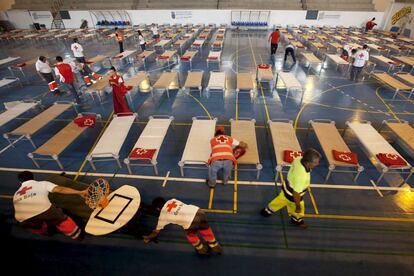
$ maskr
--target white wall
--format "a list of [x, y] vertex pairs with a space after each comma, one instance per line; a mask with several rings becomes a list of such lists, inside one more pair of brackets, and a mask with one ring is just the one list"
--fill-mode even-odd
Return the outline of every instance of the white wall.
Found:
[[0, 19], [9, 21], [13, 24], [15, 28], [27, 28], [35, 22], [41, 24], [45, 24], [46, 28], [50, 28], [52, 21], [52, 14], [48, 11], [38, 11], [18, 10], [9, 10], [0, 12]]
[[[271, 11], [270, 25], [298, 25], [302, 24], [311, 25], [316, 25], [320, 26], [325, 25], [360, 26], [373, 17], [377, 17], [377, 22], [382, 22], [384, 12], [352, 12], [332, 11], [320, 11], [320, 15], [323, 12], [324, 17], [317, 20], [305, 20], [306, 11], [298, 10], [289, 11], [283, 10], [277, 10]], [[133, 25], [155, 23], [168, 23], [172, 24], [177, 23], [181, 24], [190, 23], [202, 23], [231, 24], [231, 10], [173, 10], [178, 16], [174, 19], [171, 16], [171, 11], [167, 10], [128, 10]], [[12, 10], [7, 12], [7, 20], [11, 21], [17, 28], [26, 28], [31, 24], [33, 24], [34, 20], [27, 11], [20, 11]], [[71, 20], [64, 20], [64, 23], [67, 28], [78, 28], [81, 23], [81, 19], [85, 19], [89, 21], [89, 26], [93, 28], [91, 16], [88, 11], [70, 11]], [[43, 24], [49, 27], [52, 20], [39, 19], [34, 21]], [[178, 12], [187, 12], [185, 18], [179, 17]], [[97, 21], [94, 17], [92, 21]]]

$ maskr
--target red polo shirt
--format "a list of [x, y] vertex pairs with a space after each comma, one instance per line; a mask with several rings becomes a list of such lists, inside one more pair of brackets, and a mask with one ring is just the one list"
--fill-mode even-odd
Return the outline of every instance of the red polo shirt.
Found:
[[280, 37], [280, 32], [276, 31], [275, 31], [273, 32], [272, 32], [270, 36], [271, 40], [271, 44], [278, 44]]

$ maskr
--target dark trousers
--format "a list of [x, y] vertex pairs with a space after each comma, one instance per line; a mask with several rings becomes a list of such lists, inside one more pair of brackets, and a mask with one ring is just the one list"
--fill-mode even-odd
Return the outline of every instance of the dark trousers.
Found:
[[271, 55], [277, 54], [276, 53], [278, 47], [278, 44], [277, 43], [275, 44], [271, 43]]
[[75, 58], [78, 62], [86, 64], [86, 60], [84, 56], [82, 57], [77, 57]]
[[65, 87], [66, 85], [67, 87], [71, 92], [73, 96], [78, 104], [82, 102], [81, 101], [78, 95], [78, 93], [75, 87], [74, 83], [64, 83]]
[[350, 79], [354, 81], [357, 81], [361, 72], [362, 72], [363, 68], [364, 67], [360, 67], [352, 66], [350, 75]]
[[52, 73], [40, 73], [46, 82], [49, 83], [55, 80], [54, 79], [54, 78]]
[[60, 208], [56, 208], [56, 207], [52, 205], [49, 209], [42, 213], [36, 216], [24, 221], [20, 223], [21, 226], [26, 228], [37, 229], [41, 228], [43, 222], [47, 223], [49, 225], [58, 225], [67, 219], [67, 217]]
[[146, 49], [146, 44], [140, 44], [142, 51], [145, 51]]
[[287, 59], [288, 54], [289, 55], [292, 57], [294, 64], [296, 61], [296, 59], [294, 49], [289, 47], [290, 48], [286, 48], [285, 50], [284, 61], [285, 63]]
[[123, 42], [122, 41], [118, 41], [119, 45], [119, 50], [121, 54], [124, 50], [123, 46]]

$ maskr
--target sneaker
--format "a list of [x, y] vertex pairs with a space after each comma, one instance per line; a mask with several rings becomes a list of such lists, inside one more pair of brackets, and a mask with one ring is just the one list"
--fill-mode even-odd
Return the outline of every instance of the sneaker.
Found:
[[267, 211], [266, 208], [263, 208], [260, 212], [261, 216], [266, 217], [270, 217], [272, 214]]

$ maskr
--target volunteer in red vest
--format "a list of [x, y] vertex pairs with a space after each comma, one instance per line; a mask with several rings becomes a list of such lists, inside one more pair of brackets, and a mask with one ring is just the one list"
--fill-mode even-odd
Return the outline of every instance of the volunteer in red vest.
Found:
[[62, 209], [58, 208], [51, 203], [48, 197], [49, 193], [57, 193], [71, 195], [78, 195], [84, 197], [87, 195], [87, 189], [82, 191], [72, 189], [67, 187], [59, 186], [47, 181], [35, 181], [34, 178], [33, 173], [29, 171], [24, 171], [18, 174], [18, 180], [20, 181], [21, 185], [14, 195], [13, 199], [13, 203], [15, 211], [15, 218], [23, 227], [31, 229], [34, 234], [46, 234], [47, 232], [48, 226], [55, 226], [59, 231], [73, 239], [80, 240], [82, 237], [82, 231], [72, 219], [63, 213]]
[[374, 21], [375, 21], [375, 17], [373, 18], [369, 21], [366, 24], [365, 28], [365, 32], [367, 32], [371, 30], [377, 25]]
[[123, 45], [124, 36], [123, 35], [121, 30], [116, 27], [115, 28], [115, 38], [119, 45], [119, 51], [120, 53], [124, 52]]
[[55, 73], [60, 79], [61, 83], [62, 83], [67, 86], [70, 91], [72, 92], [73, 96], [78, 104], [82, 102], [81, 101], [78, 95], [78, 93], [75, 87], [74, 83], [76, 79], [75, 75], [74, 75], [72, 66], [68, 64], [63, 62], [63, 58], [61, 56], [57, 56], [56, 59], [57, 63], [55, 66]]
[[[156, 197], [152, 203], [152, 207], [159, 217], [156, 229], [149, 235], [143, 237], [145, 243], [156, 240], [162, 229], [169, 224], [173, 224], [181, 226], [185, 230], [187, 239], [194, 247], [197, 253], [201, 255], [207, 255], [211, 252], [219, 254], [223, 253], [220, 245], [217, 241], [213, 232], [207, 221], [205, 213], [198, 207], [194, 205], [188, 205], [176, 199], [172, 199], [167, 201], [161, 197]], [[199, 235], [202, 237], [207, 244], [207, 246], [201, 241]]]
[[247, 144], [239, 141], [229, 136], [225, 135], [222, 130], [216, 130], [215, 137], [210, 140], [210, 144], [212, 149], [211, 155], [209, 161], [209, 171], [208, 176], [207, 183], [211, 188], [215, 187], [217, 179], [217, 175], [219, 170], [223, 169], [223, 184], [227, 184], [227, 183], [230, 178], [233, 166], [236, 162], [236, 159], [233, 153], [233, 147], [239, 146], [242, 148], [247, 148]]
[[112, 91], [114, 108], [114, 112], [115, 114], [122, 113], [131, 113], [130, 108], [129, 110], [128, 104], [125, 98], [125, 94], [128, 92], [128, 88], [124, 83], [122, 76], [118, 73], [114, 67], [110, 67], [109, 83], [112, 87]]
[[271, 55], [275, 55], [277, 50], [280, 37], [280, 34], [279, 29], [275, 29], [270, 35], [268, 40], [271, 44]]
[[313, 149], [309, 149], [304, 152], [304, 156], [295, 158], [288, 172], [287, 179], [285, 182], [282, 178], [282, 190], [277, 197], [272, 200], [267, 206], [261, 210], [261, 215], [267, 218], [284, 207], [287, 207], [288, 213], [291, 219], [291, 223], [296, 226], [303, 228], [307, 227], [304, 221], [305, 209], [303, 197], [310, 186], [310, 174], [313, 168], [319, 165], [321, 157], [320, 153]]
[[363, 48], [356, 51], [357, 52], [353, 55], [351, 59], [352, 65], [350, 76], [350, 80], [354, 81], [358, 81], [358, 78], [362, 71], [366, 63], [369, 59], [368, 46], [363, 44]]
[[61, 94], [61, 92], [58, 88], [58, 86], [53, 75], [52, 70], [46, 57], [42, 56], [40, 56], [36, 62], [35, 64], [36, 70], [41, 78], [45, 81], [47, 82], [51, 92], [55, 93], [55, 95], [57, 95]]

